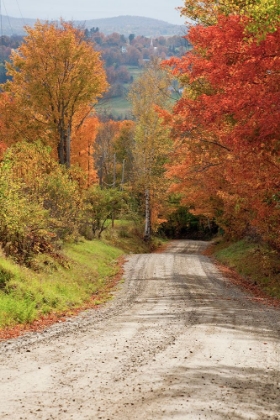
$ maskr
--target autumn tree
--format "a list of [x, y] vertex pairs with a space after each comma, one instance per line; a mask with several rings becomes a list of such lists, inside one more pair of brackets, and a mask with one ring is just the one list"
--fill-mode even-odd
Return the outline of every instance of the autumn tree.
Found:
[[179, 8], [183, 16], [205, 26], [217, 24], [219, 15], [229, 16], [230, 15], [235, 15], [245, 19], [246, 27], [251, 33], [255, 33], [261, 37], [268, 33], [276, 31], [280, 21], [280, 4], [278, 0], [225, 0], [222, 2], [218, 2], [214, 0], [205, 0], [202, 2], [199, 0], [185, 0], [184, 6]]
[[79, 167], [82, 171], [84, 175], [84, 178], [81, 178], [80, 186], [86, 188], [94, 184], [98, 184], [98, 179], [94, 159], [95, 143], [98, 130], [100, 124], [98, 118], [94, 115], [90, 115], [84, 120], [83, 124], [78, 126], [74, 132], [72, 138], [72, 142], [71, 163]]
[[132, 111], [135, 118], [135, 130], [133, 154], [134, 162], [134, 187], [144, 199], [145, 219], [144, 238], [149, 241], [151, 234], [153, 225], [155, 225], [163, 208], [164, 200], [167, 188], [167, 181], [164, 177], [165, 165], [170, 148], [169, 129], [163, 125], [163, 121], [156, 108], [168, 106], [170, 98], [168, 89], [170, 85], [170, 79], [167, 73], [161, 69], [158, 62], [154, 61], [134, 83], [130, 92], [129, 96], [132, 106]]
[[18, 97], [7, 92], [2, 92], [0, 95], [0, 123], [1, 127], [0, 134], [0, 141], [8, 146], [10, 146], [20, 141], [25, 140], [32, 143], [34, 140], [39, 139], [45, 144], [49, 144], [54, 148], [55, 156], [57, 156], [56, 149], [56, 143], [53, 138], [52, 133], [48, 128], [47, 125], [36, 119], [31, 117], [27, 109], [23, 107], [22, 100]]
[[123, 185], [131, 180], [132, 167], [133, 163], [132, 150], [134, 139], [133, 140], [134, 130], [134, 123], [130, 120], [118, 121], [110, 120], [100, 121], [98, 129], [94, 151], [95, 166], [97, 170], [99, 179], [99, 184], [101, 188], [111, 188], [109, 187], [123, 188]]
[[77, 237], [84, 205], [83, 200], [83, 191], [80, 187], [78, 181], [80, 175], [74, 167], [68, 169], [52, 158], [50, 147], [42, 145], [40, 141], [30, 143], [23, 141], [11, 146], [5, 153], [0, 165], [0, 234], [1, 242], [4, 252], [15, 257], [17, 261], [29, 265], [35, 255], [42, 253], [56, 253], [58, 244]]
[[280, 33], [279, 29], [266, 33], [264, 38], [257, 35], [248, 39], [248, 23], [252, 24], [252, 18], [236, 12], [217, 16], [217, 22], [207, 26], [197, 25], [190, 30], [188, 37], [193, 46], [193, 50], [180, 59], [173, 59], [169, 62], [184, 88], [183, 97], [177, 102], [172, 116], [166, 116], [173, 128], [175, 143], [174, 163], [170, 169], [170, 173], [178, 183], [176, 188], [184, 194], [185, 200], [191, 200], [197, 210], [215, 217], [226, 232], [238, 237], [253, 232], [279, 248], [280, 244], [278, 237], [279, 227], [279, 132], [280, 112], [279, 108], [280, 96], [279, 88], [280, 42]]
[[135, 123], [130, 120], [125, 120], [120, 122], [119, 123], [119, 130], [114, 139], [114, 152], [116, 156], [117, 168], [117, 174], [119, 177], [120, 188], [123, 189], [125, 185], [130, 184], [132, 180], [133, 176], [133, 170], [134, 160], [133, 155], [134, 141]]
[[42, 23], [38, 20], [33, 28], [26, 27], [27, 34], [22, 45], [16, 50], [12, 52], [11, 63], [7, 63], [8, 75], [13, 79], [6, 82], [2, 87], [10, 96], [10, 102], [14, 101], [20, 111], [31, 126], [38, 127], [38, 135], [43, 131], [48, 133], [49, 141], [56, 149], [59, 162], [69, 167], [71, 162], [71, 139], [73, 134], [83, 123], [91, 111], [97, 99], [107, 88], [106, 78], [99, 52], [94, 51], [93, 46], [84, 40], [84, 32], [63, 21], [59, 24], [53, 23]]
[[119, 122], [111, 120], [101, 121], [100, 123], [97, 135], [94, 153], [95, 161], [95, 165], [97, 169], [98, 173], [99, 180], [99, 184], [101, 188], [114, 187], [116, 182], [116, 161], [114, 149], [114, 139], [117, 134], [119, 130]]
[[114, 225], [114, 219], [127, 209], [127, 204], [128, 198], [126, 193], [115, 188], [102, 189], [98, 186], [91, 186], [85, 193], [84, 209], [81, 232], [87, 239], [91, 239], [95, 236], [101, 237], [102, 233], [108, 226], [108, 220], [112, 220], [112, 228]]

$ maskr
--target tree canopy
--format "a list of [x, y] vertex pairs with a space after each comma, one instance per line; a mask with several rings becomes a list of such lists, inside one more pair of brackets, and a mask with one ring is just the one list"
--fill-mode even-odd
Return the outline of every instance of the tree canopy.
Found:
[[218, 2], [214, 0], [206, 0], [202, 1], [196, 0], [185, 0], [184, 6], [180, 8], [181, 14], [194, 21], [200, 24], [207, 25], [213, 25], [217, 24], [219, 15], [229, 16], [230, 15], [237, 15], [241, 17], [246, 17], [247, 21], [247, 28], [253, 33], [257, 33], [262, 36], [267, 33], [276, 31], [280, 21], [280, 4], [278, 0], [225, 0], [222, 2]]
[[[280, 32], [276, 10], [280, 3], [272, 3], [275, 28], [265, 29], [257, 25], [268, 15], [256, 7], [260, 5], [269, 5], [271, 1], [228, 1], [222, 4], [210, 0], [202, 3], [194, 1], [187, 3], [181, 11], [189, 17], [195, 17], [200, 23], [189, 30], [188, 39], [194, 48], [180, 59], [171, 59], [167, 63], [180, 81], [183, 89], [182, 97], [175, 106], [172, 114], [166, 116], [167, 121], [171, 124], [174, 140], [174, 152], [169, 174], [175, 182], [174, 189], [181, 192], [185, 202], [194, 206], [196, 212], [215, 218], [226, 233], [236, 237], [254, 233], [279, 248], [279, 218], [280, 214], [279, 197], [279, 171], [280, 93], [279, 88], [280, 48]], [[259, 16], [253, 17], [253, 10], [260, 10]], [[248, 37], [249, 29], [253, 35]], [[206, 10], [211, 12], [208, 16]]]
[[9, 95], [9, 102], [16, 105], [13, 107], [15, 124], [24, 139], [26, 135], [26, 128], [32, 126], [37, 137], [46, 137], [46, 132], [50, 143], [56, 148], [59, 163], [69, 166], [71, 159], [70, 147], [72, 134], [79, 128], [90, 114], [97, 99], [107, 88], [106, 78], [99, 52], [94, 51], [93, 46], [84, 40], [84, 32], [63, 21], [59, 23], [42, 23], [38, 20], [34, 27], [26, 27], [27, 34], [22, 45], [18, 49], [13, 51], [11, 57], [11, 62], [7, 64], [8, 74], [12, 79], [6, 82], [2, 87]]
[[168, 74], [160, 68], [159, 63], [156, 61], [151, 63], [141, 77], [136, 80], [133, 85], [129, 95], [132, 105], [132, 111], [135, 118], [135, 142], [133, 150], [135, 183], [134, 186], [145, 199], [145, 220], [146, 218], [144, 238], [150, 239], [152, 227], [156, 224], [166, 202], [164, 198], [166, 196], [168, 180], [164, 179], [165, 165], [170, 149], [170, 131], [168, 127], [164, 126], [162, 118], [157, 111], [157, 107], [168, 107], [170, 100], [168, 88], [172, 82]]

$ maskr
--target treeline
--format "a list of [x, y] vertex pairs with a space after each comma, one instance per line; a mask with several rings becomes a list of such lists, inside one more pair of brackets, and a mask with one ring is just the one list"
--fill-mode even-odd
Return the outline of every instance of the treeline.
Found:
[[103, 190], [98, 186], [97, 177], [90, 179], [92, 184], [88, 185], [87, 172], [76, 165], [72, 165], [71, 169], [67, 169], [52, 157], [50, 148], [39, 141], [31, 143], [21, 141], [8, 148], [2, 159], [0, 167], [0, 239], [3, 252], [19, 263], [35, 269], [38, 255], [45, 255], [46, 262], [49, 256], [63, 265], [65, 262], [60, 252], [62, 245], [66, 242], [71, 242], [83, 238], [92, 239], [100, 236], [107, 226], [107, 221], [118, 217], [128, 211], [129, 196], [117, 187]]
[[1, 35], [0, 38], [0, 47], [1, 57], [7, 59], [9, 58], [12, 49], [16, 49], [19, 47], [23, 40], [23, 36], [15, 35], [9, 36]]
[[100, 32], [98, 28], [93, 28], [90, 30], [85, 29], [85, 34], [86, 38], [94, 42], [96, 49], [101, 52], [107, 68], [113, 65], [143, 65], [143, 60], [148, 60], [155, 56], [157, 56], [163, 59], [173, 56], [182, 56], [190, 46], [189, 42], [184, 37], [175, 35], [167, 37], [148, 37], [131, 34], [127, 37], [118, 33], [113, 33], [107, 36]]
[[1, 85], [2, 91], [0, 95], [0, 148], [1, 155], [0, 176], [0, 242], [5, 253], [12, 256], [19, 262], [30, 265], [37, 254], [49, 254], [55, 257], [60, 243], [77, 237], [85, 223], [91, 223], [94, 235], [101, 228], [103, 213], [92, 215], [90, 202], [86, 193], [90, 185], [96, 184], [97, 179], [93, 159], [93, 146], [98, 127], [98, 121], [92, 110], [97, 99], [108, 87], [105, 71], [99, 54], [84, 39], [84, 34], [70, 24], [62, 22], [59, 26], [52, 24], [42, 24], [38, 22], [33, 29], [27, 27], [27, 35], [19, 48], [12, 51], [7, 68], [8, 81]]

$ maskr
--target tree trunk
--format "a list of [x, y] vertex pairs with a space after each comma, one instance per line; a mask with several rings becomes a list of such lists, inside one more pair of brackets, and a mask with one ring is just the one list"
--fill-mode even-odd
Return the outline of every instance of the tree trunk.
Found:
[[101, 189], [103, 189], [103, 168], [104, 160], [104, 156], [103, 153], [100, 157], [100, 168], [98, 172], [99, 176], [99, 184]]
[[121, 186], [121, 191], [123, 191], [123, 187], [125, 175], [125, 164], [126, 160], [124, 159], [123, 159], [122, 171]]
[[59, 141], [57, 149], [58, 153], [58, 158], [59, 164], [64, 165], [65, 163], [64, 146], [64, 131], [61, 127], [59, 130]]
[[145, 220], [144, 239], [145, 241], [149, 241], [151, 237], [151, 218], [150, 199], [150, 193], [149, 189], [146, 189], [145, 192]]
[[117, 187], [116, 186], [116, 154], [114, 154], [113, 159], [113, 188]]
[[67, 135], [65, 136], [66, 140], [65, 145], [65, 163], [67, 168], [70, 168], [71, 160], [71, 127], [69, 126], [67, 130]]

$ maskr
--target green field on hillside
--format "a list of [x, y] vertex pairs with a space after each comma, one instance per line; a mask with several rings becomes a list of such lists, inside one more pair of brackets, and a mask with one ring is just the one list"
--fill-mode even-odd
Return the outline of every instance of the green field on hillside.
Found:
[[[115, 119], [132, 119], [131, 108], [131, 103], [127, 100], [126, 95], [129, 91], [133, 83], [124, 83], [123, 85], [125, 94], [124, 92], [123, 96], [122, 96], [105, 99], [101, 99], [96, 107], [97, 112], [100, 114], [112, 116]], [[142, 73], [144, 69], [137, 66], [126, 66], [134, 82]]]
[[105, 115], [113, 116], [114, 119], [130, 119], [132, 118], [131, 111], [131, 106], [127, 99], [124, 97], [117, 97], [108, 99], [104, 100], [101, 100], [97, 106], [96, 107], [98, 114]]

